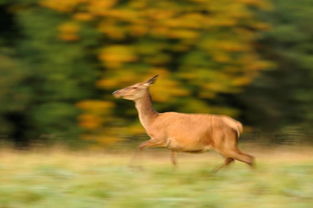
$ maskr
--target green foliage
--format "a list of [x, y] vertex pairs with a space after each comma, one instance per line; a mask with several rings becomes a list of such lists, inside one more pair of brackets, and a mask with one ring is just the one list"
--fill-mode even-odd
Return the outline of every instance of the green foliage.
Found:
[[312, 14], [313, 2], [308, 0], [295, 1], [289, 0], [285, 1], [281, 0], [272, 1], [274, 8], [271, 12], [262, 13], [263, 19], [272, 24], [272, 29], [263, 34], [260, 43], [263, 46], [259, 49], [263, 56], [275, 63], [276, 66], [274, 70], [267, 71], [253, 83], [241, 97], [243, 99], [238, 102], [243, 104], [247, 110], [245, 114], [245, 119], [251, 124], [272, 129], [284, 128], [291, 126], [298, 129], [298, 133], [302, 133], [306, 131], [311, 131], [311, 124], [313, 120], [312, 112], [313, 98], [313, 61], [312, 55], [313, 43], [313, 31], [311, 25], [313, 18]]
[[[44, 142], [62, 141], [67, 142], [78, 140], [78, 136], [82, 131], [77, 125], [77, 118], [81, 111], [75, 105], [78, 101], [94, 95], [94, 83], [98, 75], [98, 66], [91, 61], [90, 55], [84, 52], [93, 48], [95, 42], [90, 38], [78, 43], [68, 43], [58, 40], [58, 25], [64, 20], [64, 16], [57, 15], [53, 12], [44, 9], [35, 4], [27, 6], [29, 2], [25, 1], [10, 5], [6, 5], [7, 13], [4, 17], [8, 19], [15, 19], [14, 26], [17, 30], [18, 34], [13, 37], [13, 44], [12, 51], [9, 56], [3, 52], [1, 56], [2, 62], [0, 68], [1, 77], [0, 84], [2, 88], [1, 99], [5, 103], [0, 108], [0, 112], [3, 112], [0, 120], [2, 128], [1, 134], [14, 139], [24, 141], [21, 145], [26, 145], [32, 140], [40, 140]], [[82, 35], [85, 37], [92, 36], [97, 36], [97, 33], [90, 30]], [[4, 36], [3, 44], [7, 43], [8, 36]], [[14, 30], [10, 32], [14, 35]]]
[[0, 46], [0, 90], [1, 88], [0, 95], [1, 104], [0, 113], [0, 131], [2, 135], [10, 134], [14, 132], [16, 127], [10, 122], [9, 115], [19, 111], [24, 111], [26, 106], [29, 101], [29, 97], [28, 93], [30, 89], [26, 86], [20, 86], [21, 81], [23, 80], [26, 75], [21, 66], [17, 62], [13, 55], [11, 50]]
[[[261, 70], [269, 66], [269, 63], [259, 58], [253, 45], [257, 35], [257, 31], [265, 29], [267, 25], [258, 21], [253, 12], [250, 8], [263, 9], [267, 7], [266, 1], [215, 1], [209, 0], [176, 2], [165, 0], [154, 2], [132, 0], [125, 2], [121, 2], [113, 0], [101, 1], [88, 0], [84, 1], [76, 0], [65, 0], [62, 4], [53, 0], [44, 0], [40, 2], [42, 6], [58, 12], [62, 15], [67, 15], [68, 19], [58, 26], [59, 31], [58, 38], [69, 43], [85, 41], [82, 32], [87, 30], [86, 25], [99, 31], [104, 39], [95, 39], [98, 44], [97, 57], [104, 70], [100, 79], [96, 82], [98, 87], [104, 90], [104, 96], [79, 102], [77, 106], [82, 106], [84, 112], [79, 118], [79, 125], [87, 130], [83, 138], [100, 142], [106, 144], [117, 138], [136, 137], [143, 133], [143, 129], [138, 124], [135, 111], [121, 102], [113, 100], [111, 92], [115, 90], [136, 82], [142, 81], [151, 75], [160, 74], [159, 82], [151, 88], [157, 110], [162, 111], [174, 110], [191, 113], [222, 113], [234, 116], [239, 114], [238, 110], [224, 103], [212, 100], [220, 100], [220, 95], [238, 93], [245, 86], [252, 82]], [[95, 106], [104, 98], [107, 108], [101, 106], [102, 110], [94, 111]], [[112, 111], [112, 105], [117, 110]]]
[[[274, 0], [272, 10], [263, 12], [271, 7], [265, 0], [224, 0], [220, 1], [208, 0], [160, 1], [74, 0], [13, 0], [0, 0], [0, 138], [10, 138], [23, 146], [34, 141], [76, 141], [80, 138], [106, 145], [113, 143], [122, 138], [137, 138], [142, 136], [143, 129], [139, 124], [133, 106], [126, 101], [114, 101], [110, 92], [159, 73], [161, 79], [151, 88], [156, 110], [161, 111], [174, 111], [198, 113], [214, 113], [231, 115], [251, 126], [302, 134], [304, 129], [310, 131], [310, 125], [313, 121], [312, 107], [313, 102], [312, 33], [312, 0]], [[303, 136], [307, 140], [311, 140], [308, 136]]]

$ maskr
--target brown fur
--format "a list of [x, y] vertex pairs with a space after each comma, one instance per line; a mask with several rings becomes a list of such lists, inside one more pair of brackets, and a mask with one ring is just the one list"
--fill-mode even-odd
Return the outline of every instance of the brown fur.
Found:
[[134, 101], [138, 112], [140, 121], [151, 139], [141, 144], [138, 148], [141, 150], [147, 147], [164, 147], [172, 151], [171, 157], [173, 165], [176, 165], [175, 152], [203, 152], [212, 149], [216, 151], [225, 157], [225, 163], [216, 170], [228, 165], [236, 160], [246, 163], [251, 166], [253, 166], [254, 157], [242, 152], [237, 148], [237, 141], [243, 130], [242, 123], [224, 115], [196, 114], [190, 114], [171, 112], [159, 113], [153, 110], [152, 103], [148, 88], [155, 81], [156, 76], [145, 82], [135, 84], [126, 88], [116, 91], [113, 93], [115, 97], [120, 97]]

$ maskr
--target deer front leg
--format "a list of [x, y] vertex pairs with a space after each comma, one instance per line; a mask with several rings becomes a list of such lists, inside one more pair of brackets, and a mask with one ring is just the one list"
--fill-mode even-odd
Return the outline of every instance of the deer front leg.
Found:
[[[156, 140], [152, 139], [150, 140], [149, 140], [143, 143], [138, 147], [139, 151], [140, 151], [147, 147], [157, 147], [164, 146], [164, 141]], [[177, 167], [176, 152], [177, 151], [171, 150], [171, 161], [175, 169]]]
[[175, 169], [177, 166], [176, 153], [176, 151], [172, 150], [171, 151], [171, 161]]
[[147, 147], [158, 147], [163, 146], [164, 142], [159, 140], [151, 139], [147, 141], [146, 141], [139, 145], [133, 156], [130, 161], [130, 166], [134, 166], [134, 161], [138, 159], [137, 158], [141, 155], [142, 150]]
[[151, 139], [147, 141], [142, 143], [142, 144], [139, 145], [138, 149], [141, 150], [142, 150], [147, 147], [158, 147], [163, 146], [164, 142], [165, 141], [160, 140], [162, 141], [154, 139]]

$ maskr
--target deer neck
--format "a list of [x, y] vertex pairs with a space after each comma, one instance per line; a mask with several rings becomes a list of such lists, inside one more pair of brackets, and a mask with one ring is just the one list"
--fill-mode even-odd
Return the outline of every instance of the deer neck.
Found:
[[145, 94], [142, 98], [135, 100], [135, 106], [138, 112], [140, 122], [146, 130], [149, 126], [154, 120], [157, 117], [158, 113], [153, 109], [152, 104], [152, 100], [148, 90], [147, 90]]

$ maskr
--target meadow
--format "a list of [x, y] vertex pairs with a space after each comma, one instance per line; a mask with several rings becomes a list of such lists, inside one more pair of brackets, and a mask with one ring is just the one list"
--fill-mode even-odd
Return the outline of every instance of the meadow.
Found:
[[162, 150], [146, 150], [141, 162], [143, 169], [136, 169], [128, 167], [130, 156], [129, 151], [103, 152], [52, 150], [21, 152], [5, 149], [0, 151], [0, 208], [117, 208], [165, 208], [169, 207], [190, 208], [307, 208], [313, 207], [313, 148], [307, 147], [278, 147], [269, 149], [263, 148], [249, 151], [257, 157], [257, 168], [253, 171], [244, 164], [237, 162], [215, 174], [209, 172], [223, 161], [221, 157], [213, 153], [195, 154], [179, 154], [179, 167], [175, 170], [171, 167], [167, 152]]

